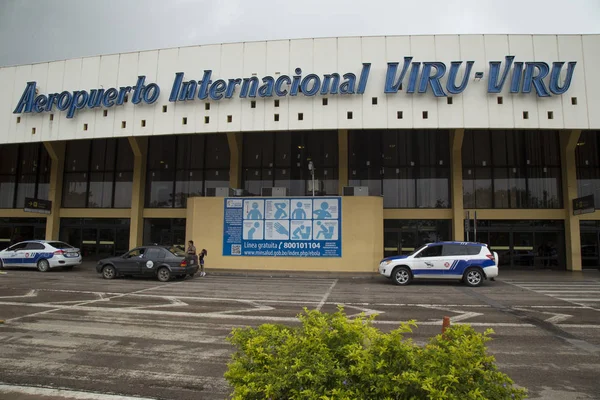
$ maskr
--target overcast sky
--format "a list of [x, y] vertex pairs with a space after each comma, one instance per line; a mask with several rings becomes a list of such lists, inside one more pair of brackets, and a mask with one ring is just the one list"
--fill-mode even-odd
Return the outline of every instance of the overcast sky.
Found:
[[0, 66], [32, 63], [103, 54], [203, 44], [312, 37], [427, 34], [488, 33], [555, 34], [600, 33], [600, 0], [332, 0], [41, 0], [0, 0]]

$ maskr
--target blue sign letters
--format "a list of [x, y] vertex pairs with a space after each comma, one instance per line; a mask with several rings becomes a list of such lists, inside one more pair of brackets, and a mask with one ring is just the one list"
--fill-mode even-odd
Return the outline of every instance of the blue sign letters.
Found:
[[[211, 99], [216, 101], [233, 97], [246, 98], [283, 96], [350, 95], [365, 93], [372, 63], [363, 63], [359, 76], [349, 72], [342, 75], [335, 73], [320, 75], [312, 73], [302, 76], [302, 68], [296, 68], [293, 75], [265, 76], [260, 79], [256, 76], [212, 80], [213, 70], [204, 70], [201, 80], [184, 80], [184, 72], [176, 72], [169, 96], [169, 101], [174, 102]], [[66, 112], [66, 118], [73, 118], [77, 110], [100, 107], [108, 108], [121, 105], [125, 102], [128, 94], [132, 92], [131, 104], [154, 104], [160, 95], [160, 87], [155, 83], [145, 84], [145, 75], [140, 75], [135, 85], [116, 88], [83, 90], [38, 95], [35, 80], [28, 83], [13, 113], [51, 112], [54, 108]], [[408, 94], [425, 93], [430, 89], [436, 97], [459, 94], [465, 91], [470, 81], [475, 62], [466, 60], [462, 80], [456, 81], [464, 61], [452, 61], [449, 68], [442, 61], [414, 62], [412, 57], [405, 57], [401, 67], [399, 62], [388, 62], [383, 93], [394, 94], [403, 91]], [[565, 62], [553, 62], [551, 68], [547, 63], [538, 61], [514, 62], [515, 56], [506, 56], [504, 61], [490, 61], [487, 93], [500, 93], [508, 80], [510, 93], [530, 93], [533, 89], [540, 98], [564, 94], [570, 86], [577, 61], [568, 62], [565, 77], [561, 80], [561, 73]], [[476, 72], [476, 78], [483, 78], [484, 72]], [[440, 80], [447, 74], [445, 87]]]

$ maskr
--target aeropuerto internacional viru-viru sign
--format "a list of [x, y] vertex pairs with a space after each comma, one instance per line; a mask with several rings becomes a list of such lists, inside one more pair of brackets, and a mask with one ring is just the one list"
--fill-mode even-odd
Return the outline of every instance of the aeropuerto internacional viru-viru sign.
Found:
[[340, 197], [267, 198], [258, 197], [254, 198], [224, 198], [224, 221], [223, 256], [270, 256], [293, 257], [341, 257], [341, 218], [342, 214]]

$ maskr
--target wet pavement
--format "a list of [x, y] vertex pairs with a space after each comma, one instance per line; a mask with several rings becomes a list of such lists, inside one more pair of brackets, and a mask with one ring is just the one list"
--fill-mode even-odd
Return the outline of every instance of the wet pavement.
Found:
[[451, 323], [467, 323], [482, 331], [490, 327], [496, 332], [488, 346], [500, 366], [516, 383], [529, 389], [531, 399], [600, 399], [600, 272], [506, 271], [496, 280], [475, 289], [456, 282], [418, 282], [406, 287], [393, 286], [387, 279], [373, 275], [216, 271], [204, 277], [162, 283], [149, 279], [128, 279], [104, 280], [96, 273], [93, 265], [85, 265], [72, 271], [7, 270], [0, 277], [0, 358], [0, 399], [75, 399], [128, 400], [136, 397], [166, 399], [224, 399], [231, 393], [223, 374], [233, 349], [225, 340], [233, 327], [259, 325], [266, 322], [297, 324], [296, 316], [305, 307], [333, 312], [340, 303], [349, 315], [365, 312], [378, 314], [376, 326], [385, 331], [395, 328], [403, 321], [416, 320], [419, 327], [410, 335], [418, 344], [440, 332], [443, 316], [451, 317]]

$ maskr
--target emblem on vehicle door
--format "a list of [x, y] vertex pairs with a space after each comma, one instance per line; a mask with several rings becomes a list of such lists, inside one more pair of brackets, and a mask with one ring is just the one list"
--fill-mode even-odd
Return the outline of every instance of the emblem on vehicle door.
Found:
[[426, 265], [430, 267], [433, 267], [433, 263], [429, 262], [425, 262]]
[[148, 268], [152, 268], [154, 264], [153, 265], [153, 261], [147, 261], [146, 266]]
[[450, 263], [449, 262], [445, 262], [444, 265], [447, 269], [450, 265]]

